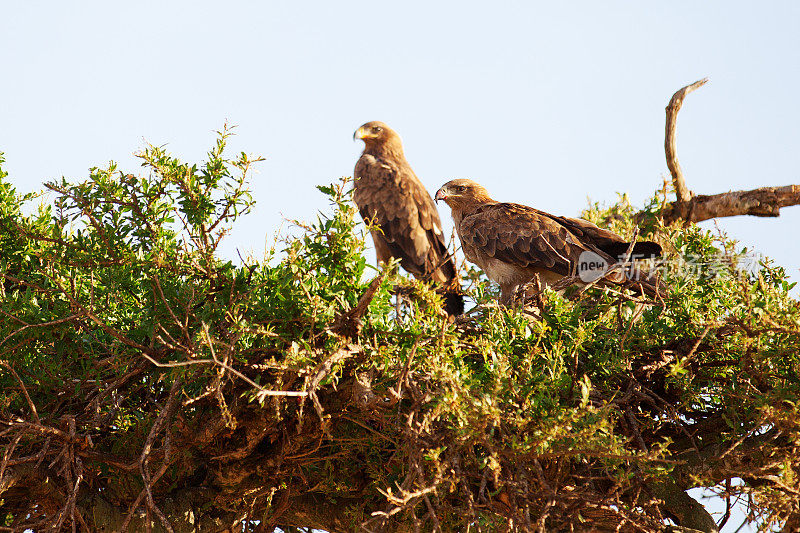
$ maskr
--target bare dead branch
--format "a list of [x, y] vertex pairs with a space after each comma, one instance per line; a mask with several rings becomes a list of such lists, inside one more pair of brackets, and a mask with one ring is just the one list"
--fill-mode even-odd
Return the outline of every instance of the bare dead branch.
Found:
[[373, 279], [368, 287], [359, 299], [356, 306], [352, 309], [344, 313], [340, 314], [328, 328], [332, 332], [347, 337], [356, 337], [360, 331], [362, 319], [381, 284], [386, 274], [386, 269]]
[[710, 219], [744, 215], [763, 217], [779, 217], [781, 207], [800, 205], [800, 184], [775, 187], [766, 187], [744, 191], [734, 191], [711, 195], [695, 195], [688, 203], [681, 206], [677, 202], [670, 205], [663, 213], [664, 224], [673, 224], [680, 220], [691, 223], [695, 223]]
[[676, 123], [678, 113], [683, 103], [684, 98], [690, 93], [708, 82], [708, 78], [704, 78], [682, 88], [674, 93], [666, 109], [665, 149], [667, 164], [671, 173], [678, 199], [678, 203], [686, 203], [690, 201], [692, 196], [685, 182], [681, 168], [678, 161], [676, 147]]
[[667, 165], [670, 171], [677, 198], [675, 202], [665, 206], [662, 213], [664, 223], [670, 225], [678, 222], [695, 223], [710, 219], [743, 215], [763, 217], [778, 217], [780, 208], [800, 204], [800, 185], [792, 185], [773, 187], [764, 187], [752, 190], [732, 191], [711, 195], [694, 195], [687, 186], [682, 170], [678, 161], [676, 143], [676, 126], [677, 116], [685, 98], [688, 94], [707, 83], [708, 77], [681, 88], [673, 95], [666, 109], [665, 153]]

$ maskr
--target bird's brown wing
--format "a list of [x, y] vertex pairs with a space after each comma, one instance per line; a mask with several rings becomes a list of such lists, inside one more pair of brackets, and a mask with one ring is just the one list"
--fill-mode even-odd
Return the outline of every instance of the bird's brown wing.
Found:
[[566, 227], [545, 213], [523, 205], [510, 203], [494, 203], [483, 206], [464, 217], [461, 222], [459, 234], [466, 249], [471, 248], [487, 256], [521, 268], [533, 267], [554, 272], [560, 275], [568, 275], [572, 273], [581, 253], [590, 250], [603, 256], [602, 252], [589, 243], [583, 241]]
[[[556, 216], [537, 210], [541, 215], [549, 217], [565, 227], [584, 242], [589, 242], [594, 246], [616, 259], [622, 257], [628, 249], [630, 241], [611, 231], [601, 228], [586, 220], [574, 218]], [[661, 254], [661, 246], [651, 241], [638, 241], [632, 251], [633, 258], [643, 258], [656, 257]]]
[[378, 226], [392, 257], [400, 259], [402, 267], [418, 278], [446, 282], [453, 280], [456, 275], [454, 264], [447, 251], [436, 206], [430, 195], [407, 164], [382, 160], [364, 153], [356, 164], [355, 173], [354, 200], [364, 220]]

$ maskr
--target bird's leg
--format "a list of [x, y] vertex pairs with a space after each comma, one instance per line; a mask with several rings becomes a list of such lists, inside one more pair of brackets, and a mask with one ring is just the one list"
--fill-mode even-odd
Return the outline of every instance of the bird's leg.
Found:
[[539, 275], [537, 272], [529, 283], [533, 290], [531, 291], [526, 291], [525, 296], [525, 300], [532, 299], [534, 304], [538, 308], [540, 315], [544, 310], [544, 301], [542, 296], [543, 292], [543, 285]]
[[400, 321], [401, 304], [402, 298], [401, 291], [397, 291], [395, 294], [395, 313], [396, 311], [395, 321], [399, 323]]
[[411, 294], [409, 287], [398, 284], [395, 287], [395, 322], [400, 323], [402, 319], [402, 315], [405, 303], [409, 303], [411, 300], [410, 296]]
[[516, 297], [516, 293], [518, 286], [511, 284], [500, 284], [501, 291], [501, 295], [499, 299], [500, 304], [506, 307], [513, 308], [515, 303]]
[[526, 301], [526, 295], [525, 286], [526, 285], [522, 284], [515, 287], [513, 294], [513, 307], [520, 310], [524, 310]]

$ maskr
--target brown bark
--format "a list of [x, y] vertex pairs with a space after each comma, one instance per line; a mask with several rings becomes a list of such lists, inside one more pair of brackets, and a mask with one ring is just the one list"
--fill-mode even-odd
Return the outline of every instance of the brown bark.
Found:
[[692, 197], [688, 203], [673, 202], [662, 213], [665, 224], [672, 224], [680, 220], [695, 223], [710, 219], [742, 215], [748, 215], [762, 217], [778, 217], [780, 208], [800, 204], [800, 185], [789, 185], [780, 187], [765, 187], [757, 189], [744, 191], [734, 191], [712, 195], [699, 195]]
[[664, 501], [664, 510], [684, 528], [707, 533], [718, 533], [718, 528], [713, 518], [703, 506], [687, 494], [681, 487], [673, 483], [661, 483], [650, 487], [658, 498]]
[[682, 88], [673, 95], [666, 109], [666, 115], [665, 148], [667, 164], [673, 178], [673, 183], [676, 191], [678, 203], [688, 203], [691, 199], [692, 195], [686, 185], [681, 168], [678, 161], [676, 147], [676, 129], [677, 115], [683, 103], [684, 98], [691, 92], [707, 83], [708, 78], [704, 78]]
[[677, 116], [685, 98], [688, 94], [707, 83], [708, 77], [681, 88], [673, 95], [666, 109], [665, 148], [666, 162], [671, 174], [677, 197], [676, 201], [666, 206], [662, 212], [664, 223], [669, 225], [681, 221], [688, 223], [695, 223], [710, 219], [742, 215], [765, 217], [778, 217], [780, 208], [800, 204], [800, 185], [789, 185], [781, 187], [767, 187], [744, 191], [733, 191], [711, 195], [694, 195], [688, 188], [677, 157], [676, 138], [676, 128]]

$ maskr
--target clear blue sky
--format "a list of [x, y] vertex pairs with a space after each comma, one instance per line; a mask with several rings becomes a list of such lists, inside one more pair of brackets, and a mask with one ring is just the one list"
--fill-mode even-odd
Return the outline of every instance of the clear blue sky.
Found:
[[[558, 214], [577, 215], [590, 199], [611, 203], [617, 191], [630, 193], [635, 203], [643, 202], [668, 174], [663, 153], [664, 107], [674, 90], [707, 75], [711, 82], [687, 98], [678, 123], [678, 152], [690, 189], [702, 194], [800, 182], [800, 3], [796, 2], [460, 2], [96, 2], [6, 2], [0, 10], [0, 150], [5, 151], [10, 179], [23, 191], [38, 189], [43, 181], [64, 176], [81, 179], [89, 167], [115, 160], [127, 171], [138, 171], [132, 153], [149, 140], [188, 160], [200, 160], [225, 120], [240, 126], [232, 147], [268, 158], [251, 184], [258, 203], [252, 216], [236, 228], [223, 252], [234, 258], [236, 248], [259, 253], [284, 218], [309, 218], [325, 204], [313, 186], [350, 174], [363, 145], [352, 141], [353, 130], [366, 120], [384, 120], [402, 135], [411, 166], [432, 192], [448, 179], [467, 176], [486, 185], [495, 198], [525, 203]], [[789, 207], [779, 219], [735, 218], [719, 222], [729, 233], [785, 265], [798, 279], [800, 207]]]

